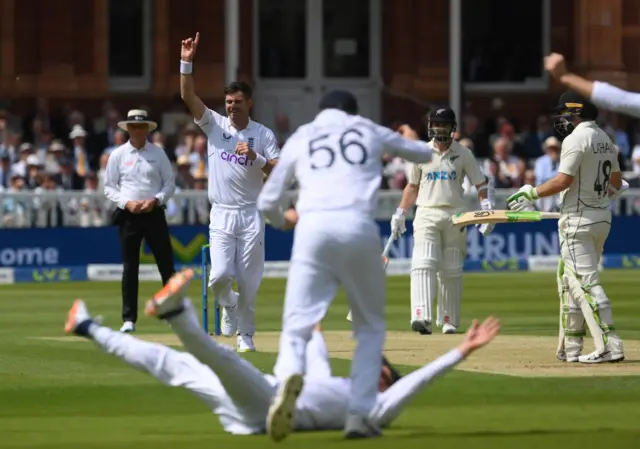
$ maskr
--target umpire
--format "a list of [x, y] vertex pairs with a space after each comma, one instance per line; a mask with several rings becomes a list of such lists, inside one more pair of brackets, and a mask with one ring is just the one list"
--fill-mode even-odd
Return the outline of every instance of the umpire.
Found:
[[175, 189], [175, 179], [172, 166], [164, 150], [147, 141], [148, 134], [157, 128], [157, 123], [148, 119], [147, 112], [143, 110], [130, 110], [125, 121], [118, 122], [118, 126], [129, 134], [129, 141], [115, 149], [109, 157], [105, 178], [105, 194], [109, 200], [117, 205], [113, 215], [113, 224], [119, 227], [119, 237], [123, 258], [122, 295], [122, 313], [123, 325], [120, 332], [134, 332], [138, 314], [138, 295], [140, 252], [143, 239], [147, 242], [155, 258], [163, 283], [166, 284], [175, 271], [170, 237], [164, 209]]

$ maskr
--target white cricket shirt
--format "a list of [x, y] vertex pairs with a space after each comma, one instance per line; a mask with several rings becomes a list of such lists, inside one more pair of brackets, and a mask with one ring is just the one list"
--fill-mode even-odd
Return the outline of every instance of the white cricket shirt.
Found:
[[617, 149], [607, 134], [592, 121], [579, 123], [572, 133], [564, 139], [561, 150], [559, 172], [572, 176], [574, 180], [569, 187], [561, 193], [561, 213], [573, 213], [588, 210], [608, 210], [610, 205], [608, 194], [611, 173], [620, 171], [617, 154]]
[[337, 109], [328, 109], [319, 113], [313, 122], [302, 126], [289, 138], [283, 147], [280, 160], [268, 179], [258, 200], [258, 207], [274, 223], [281, 219], [279, 208], [281, 198], [295, 176], [299, 184], [299, 194], [295, 209], [300, 216], [310, 212], [342, 210], [361, 213], [373, 218], [378, 204], [378, 194], [382, 177], [382, 157], [384, 153], [419, 162], [429, 162], [432, 151], [425, 142], [409, 140], [394, 132], [358, 115], [349, 115]]
[[409, 170], [408, 183], [419, 185], [419, 189], [416, 204], [421, 207], [462, 208], [466, 206], [463, 184], [466, 175], [474, 186], [484, 183], [486, 179], [472, 152], [467, 148], [454, 140], [447, 151], [442, 153], [438, 151], [435, 142], [428, 142], [433, 150], [432, 158], [430, 162], [423, 164], [413, 164]]
[[270, 129], [259, 123], [250, 120], [245, 130], [237, 130], [232, 126], [229, 118], [207, 108], [201, 120], [194, 119], [195, 123], [201, 128], [208, 138], [208, 193], [210, 204], [231, 208], [242, 208], [255, 205], [264, 183], [263, 170], [254, 162], [245, 157], [234, 154], [237, 142], [247, 142], [254, 151], [269, 160], [279, 158], [279, 151], [274, 134]]
[[128, 142], [114, 149], [109, 158], [105, 173], [104, 190], [106, 197], [120, 208], [124, 209], [128, 201], [146, 200], [157, 198], [161, 205], [166, 204], [175, 191], [175, 175], [171, 164], [164, 150], [148, 141], [139, 151]]

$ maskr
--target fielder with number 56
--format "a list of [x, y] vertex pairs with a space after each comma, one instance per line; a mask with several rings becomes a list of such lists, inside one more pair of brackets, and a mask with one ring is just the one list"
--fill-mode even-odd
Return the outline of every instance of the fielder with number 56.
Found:
[[[453, 140], [453, 134], [456, 130], [457, 122], [454, 110], [443, 108], [430, 113], [427, 118], [428, 135], [433, 152], [431, 162], [424, 164], [412, 164], [409, 171], [408, 184], [404, 190], [401, 202], [391, 221], [391, 231], [396, 237], [405, 232], [405, 217], [408, 209], [416, 202], [418, 207], [414, 220], [414, 245], [411, 266], [411, 329], [423, 335], [432, 334], [432, 310], [439, 278], [440, 289], [437, 312], [437, 326], [442, 328], [443, 334], [455, 334], [460, 324], [460, 307], [463, 283], [462, 276], [467, 247], [466, 227], [452, 225], [451, 217], [467, 208], [462, 185], [466, 175], [477, 189], [482, 210], [494, 209], [493, 193], [487, 180], [470, 150]], [[495, 224], [478, 225], [483, 236], [492, 232]]]
[[[526, 185], [506, 200], [510, 208], [516, 210], [533, 210], [536, 199], [561, 193], [561, 217], [559, 221], [559, 230], [561, 258], [558, 269], [558, 290], [560, 297], [560, 335], [557, 356], [561, 361], [588, 363], [618, 362], [624, 359], [623, 344], [614, 329], [611, 304], [599, 280], [598, 265], [611, 225], [610, 200], [620, 195], [629, 186], [622, 179], [617, 156], [617, 150], [609, 137], [595, 122], [598, 112], [597, 107], [574, 91], [567, 91], [560, 98], [554, 123], [557, 132], [566, 137], [562, 144], [559, 171], [556, 177], [537, 187]], [[594, 339], [595, 351], [582, 356], [583, 338], [586, 334], [585, 323]]]

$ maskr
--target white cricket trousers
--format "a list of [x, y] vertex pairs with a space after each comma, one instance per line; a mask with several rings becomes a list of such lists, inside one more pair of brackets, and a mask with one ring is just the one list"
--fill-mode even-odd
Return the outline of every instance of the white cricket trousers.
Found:
[[291, 265], [289, 270], [278, 359], [274, 371], [277, 378], [281, 380], [293, 374], [305, 374], [305, 355], [306, 347], [312, 336], [314, 326], [322, 321], [340, 286], [345, 290], [352, 313], [352, 325], [357, 343], [351, 367], [351, 386], [349, 410], [367, 417], [375, 405], [386, 329], [385, 316], [386, 279], [381, 258], [381, 243], [378, 225], [371, 218], [349, 211], [325, 212], [303, 214], [295, 228]]
[[211, 266], [209, 284], [218, 303], [224, 307], [231, 307], [235, 305], [231, 295], [233, 278], [237, 281], [239, 297], [238, 302], [238, 334], [254, 335], [256, 329], [255, 316], [255, 308], [256, 296], [263, 276], [265, 256], [264, 243], [264, 222], [261, 214], [255, 206], [239, 209], [233, 209], [218, 205], [212, 205], [209, 224]]

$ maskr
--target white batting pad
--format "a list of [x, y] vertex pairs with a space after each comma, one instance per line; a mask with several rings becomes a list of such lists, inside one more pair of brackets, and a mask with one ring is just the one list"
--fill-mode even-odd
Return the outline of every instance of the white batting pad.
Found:
[[437, 279], [436, 275], [438, 266], [439, 252], [439, 246], [437, 242], [426, 240], [417, 240], [414, 246], [411, 267], [411, 321], [432, 321], [432, 313], [433, 303], [437, 293]]
[[431, 322], [432, 318], [432, 312], [433, 304], [437, 291], [437, 280], [436, 271], [423, 269], [415, 269], [411, 271], [411, 321], [426, 321]]
[[463, 287], [463, 280], [462, 276], [463, 272], [464, 256], [463, 252], [456, 248], [445, 248], [443, 256], [442, 268], [440, 271], [440, 292], [438, 306], [438, 323], [443, 325], [447, 322], [458, 328], [460, 324], [460, 310]]

